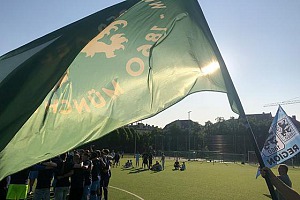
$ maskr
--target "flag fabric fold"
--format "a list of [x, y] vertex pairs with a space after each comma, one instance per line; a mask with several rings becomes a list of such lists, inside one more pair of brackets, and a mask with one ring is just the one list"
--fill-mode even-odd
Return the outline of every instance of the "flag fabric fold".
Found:
[[0, 135], [0, 152], [41, 103], [49, 92], [65, 72], [74, 59], [86, 44], [99, 33], [99, 31], [111, 22], [111, 21], [137, 2], [132, 0], [126, 2], [120, 3], [91, 15], [60, 29], [27, 44], [0, 57]]
[[[117, 17], [137, 2], [139, 0], [132, 0], [117, 4], [89, 16], [40, 38], [6, 54], [0, 57], [0, 139], [0, 151], [2, 151], [11, 140], [26, 121], [43, 101], [45, 97], [65, 72], [74, 59], [86, 44], [106, 26], [110, 23]], [[0, 173], [2, 171], [0, 166]]]
[[[46, 159], [53, 157], [99, 138], [119, 127], [143, 119], [148, 118], [168, 108], [190, 94], [201, 91], [214, 91], [227, 93], [232, 110], [237, 113], [243, 112], [241, 104], [223, 60], [207, 24], [205, 18], [197, 1], [174, 0], [152, 1], [144, 0], [135, 4], [101, 31], [96, 34], [82, 47], [78, 53], [63, 59], [71, 59], [69, 66], [64, 68], [55, 78], [47, 77], [57, 84], [52, 84], [48, 86], [47, 96], [34, 97], [39, 99], [43, 98], [39, 106], [22, 127], [18, 130], [14, 136], [6, 140], [0, 154], [0, 179], [7, 175]], [[59, 43], [61, 35], [50, 39], [48, 44], [43, 44], [42, 48], [46, 49], [54, 43]], [[33, 64], [46, 53], [42, 51], [29, 58]], [[87, 21], [78, 29], [83, 29], [86, 22], [97, 29], [99, 23]], [[74, 33], [72, 40], [80, 40], [81, 35]], [[36, 87], [37, 82], [31, 81], [31, 86]], [[26, 155], [22, 155], [18, 152], [26, 150]], [[14, 120], [6, 126], [13, 126]], [[68, 42], [64, 47], [70, 49]], [[22, 87], [16, 89], [22, 91]], [[14, 106], [8, 102], [8, 106]], [[5, 80], [9, 80], [9, 75]], [[48, 79], [43, 82], [48, 83]]]

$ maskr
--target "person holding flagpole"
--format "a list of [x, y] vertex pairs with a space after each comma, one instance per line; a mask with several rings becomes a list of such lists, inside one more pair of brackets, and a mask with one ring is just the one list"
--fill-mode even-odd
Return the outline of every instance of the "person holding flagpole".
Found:
[[[284, 164], [280, 164], [278, 168], [278, 170], [279, 176], [277, 176], [280, 180], [286, 184], [287, 186], [292, 187], [292, 183], [287, 173], [288, 173], [288, 166]], [[285, 200], [285, 199], [281, 194], [281, 193], [277, 191], [277, 194], [278, 200]]]
[[263, 178], [264, 178], [268, 175], [271, 182], [273, 186], [277, 187], [276, 188], [286, 200], [300, 200], [300, 196], [298, 192], [297, 192], [293, 189], [287, 185], [274, 174], [271, 169], [267, 167], [263, 167], [265, 168], [260, 169], [260, 172]]

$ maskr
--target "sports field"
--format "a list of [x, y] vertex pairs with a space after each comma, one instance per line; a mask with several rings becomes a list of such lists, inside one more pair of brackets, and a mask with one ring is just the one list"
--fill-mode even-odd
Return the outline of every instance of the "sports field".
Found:
[[[270, 199], [268, 190], [264, 180], [260, 177], [255, 179], [257, 167], [253, 165], [234, 163], [217, 163], [194, 161], [186, 161], [187, 171], [172, 171], [173, 167], [174, 159], [166, 159], [166, 170], [159, 172], [154, 172], [140, 168], [123, 169], [120, 167], [116, 168], [112, 168], [112, 177], [110, 182], [109, 195], [110, 199], [117, 200], [129, 200], [140, 199], [151, 200], [158, 199], [162, 200], [181, 199], [189, 200], [193, 199], [216, 200], [259, 200]], [[289, 167], [289, 174], [295, 190], [300, 191], [300, 169]], [[135, 161], [133, 157], [124, 157], [121, 161], [121, 166], [125, 161], [131, 158], [135, 167]], [[277, 168], [273, 171], [277, 174]]]

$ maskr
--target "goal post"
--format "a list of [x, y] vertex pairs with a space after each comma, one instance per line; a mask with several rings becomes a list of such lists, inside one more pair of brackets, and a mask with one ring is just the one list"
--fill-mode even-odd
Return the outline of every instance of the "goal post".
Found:
[[258, 162], [257, 155], [256, 157], [255, 151], [248, 151], [248, 163], [251, 164], [252, 163], [253, 164], [257, 164]]

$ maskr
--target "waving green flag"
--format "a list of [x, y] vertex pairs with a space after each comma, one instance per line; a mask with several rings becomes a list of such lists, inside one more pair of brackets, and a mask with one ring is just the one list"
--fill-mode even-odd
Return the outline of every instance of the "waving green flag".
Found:
[[0, 150], [1, 152], [10, 140], [41, 103], [49, 92], [59, 80], [69, 66], [85, 45], [101, 31], [105, 26], [113, 21], [117, 17], [137, 2], [139, 0], [128, 0], [98, 12], [62, 28], [51, 33], [0, 57], [0, 139]]
[[[173, 105], [191, 93], [202, 91], [211, 91], [226, 92], [233, 111], [237, 113], [242, 112], [242, 107], [223, 60], [213, 38], [197, 0], [166, 0], [162, 1], [144, 0], [134, 5], [97, 35], [86, 45], [81, 49], [58, 82], [48, 94], [40, 106], [2, 150], [0, 154], [0, 178], [43, 160], [47, 159], [99, 138], [117, 128], [136, 121], [150, 117]], [[19, 152], [26, 151], [25, 155]]]

